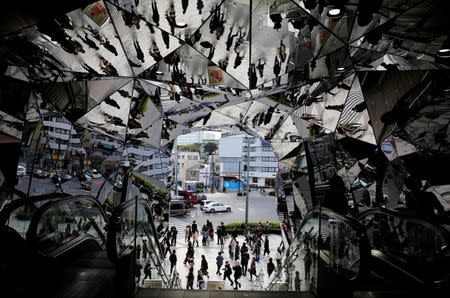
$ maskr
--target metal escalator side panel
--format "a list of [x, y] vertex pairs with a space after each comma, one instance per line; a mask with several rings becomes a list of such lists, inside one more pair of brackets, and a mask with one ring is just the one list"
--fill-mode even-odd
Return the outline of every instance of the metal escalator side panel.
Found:
[[449, 243], [450, 239], [447, 231], [435, 223], [427, 221], [422, 218], [418, 218], [411, 214], [382, 208], [376, 208], [365, 211], [358, 219], [366, 228], [370, 240], [373, 257], [378, 258], [383, 257], [383, 262], [388, 259], [392, 265], [402, 271], [408, 273], [404, 276], [412, 276], [414, 280], [418, 280], [422, 284], [428, 287], [437, 288], [448, 286], [450, 278], [450, 273], [448, 268], [450, 257]]
[[86, 234], [89, 235], [96, 240], [99, 246], [104, 248], [106, 244], [106, 239], [103, 233], [105, 227], [109, 222], [100, 204], [95, 198], [87, 196], [70, 196], [72, 197], [63, 198], [48, 202], [37, 209], [32, 218], [30, 224], [26, 237], [27, 241], [32, 248], [45, 255], [49, 255], [53, 252], [61, 249], [75, 239]]

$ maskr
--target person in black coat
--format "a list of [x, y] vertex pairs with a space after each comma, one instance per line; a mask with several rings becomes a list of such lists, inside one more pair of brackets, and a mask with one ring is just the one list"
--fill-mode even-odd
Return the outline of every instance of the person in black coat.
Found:
[[150, 261], [149, 259], [146, 263], [146, 265], [144, 267], [144, 277], [142, 281], [142, 284], [144, 284], [144, 280], [148, 277], [149, 279], [153, 278], [151, 276], [151, 270]]
[[202, 271], [202, 274], [207, 275], [208, 275], [208, 262], [207, 262], [205, 257], [203, 254], [201, 257], [201, 266], [200, 270]]
[[225, 268], [223, 269], [224, 271], [224, 276], [223, 280], [225, 281], [227, 279], [229, 280], [231, 284], [229, 285], [233, 286], [234, 284], [231, 278], [232, 271], [231, 267], [228, 260], [227, 262], [226, 260], [225, 264]]
[[170, 273], [172, 273], [173, 269], [176, 265], [177, 261], [176, 250], [173, 250], [169, 257], [170, 265], [171, 263]]
[[247, 249], [244, 253], [243, 248], [241, 249], [241, 253], [242, 271], [243, 275], [246, 276], [248, 265], [249, 260], [250, 256]]
[[273, 259], [271, 258], [269, 258], [269, 263], [268, 261], [267, 267], [268, 277], [270, 276], [275, 269], [275, 264], [274, 266]]
[[233, 265], [234, 275], [234, 280], [235, 284], [236, 284], [234, 289], [237, 290], [239, 286], [240, 289], [241, 287], [241, 283], [238, 281], [239, 279], [242, 275], [242, 269], [239, 262], [236, 262], [234, 267]]

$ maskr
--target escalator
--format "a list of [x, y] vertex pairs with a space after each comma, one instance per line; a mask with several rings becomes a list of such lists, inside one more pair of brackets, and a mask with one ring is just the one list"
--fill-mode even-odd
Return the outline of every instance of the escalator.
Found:
[[[121, 204], [112, 214], [107, 236], [108, 257], [116, 264], [118, 271], [117, 282], [123, 284], [119, 287], [124, 291], [120, 296], [133, 296], [139, 293], [144, 293], [150, 288], [160, 288], [173, 289], [178, 288], [177, 276], [169, 276], [164, 263], [164, 258], [153, 219], [151, 210], [147, 201], [136, 197]], [[143, 280], [141, 274], [142, 268], [145, 264], [140, 263], [146, 258], [152, 273], [149, 279]], [[137, 246], [141, 249], [136, 250]]]
[[282, 266], [278, 268], [273, 276], [269, 276], [261, 289], [272, 291], [276, 290], [295, 291], [298, 286], [295, 285], [295, 276], [298, 272], [301, 279], [300, 290], [314, 292], [321, 296], [332, 295], [337, 288], [342, 292], [349, 291], [366, 277], [369, 269], [368, 262], [370, 254], [368, 239], [364, 229], [360, 223], [354, 219], [340, 215], [329, 209], [317, 207], [310, 211], [305, 217], [294, 239], [283, 255]]
[[101, 206], [96, 199], [88, 196], [83, 196], [47, 195], [49, 196], [31, 197], [17, 200], [10, 203], [0, 212], [1, 228], [1, 239], [7, 244], [2, 247], [1, 258], [2, 271], [1, 275], [2, 281], [7, 281], [4, 288], [7, 297], [34, 297], [38, 296], [49, 297], [97, 297], [106, 295], [113, 296], [115, 268], [106, 256], [106, 241], [105, 228], [108, 224], [108, 220]]
[[429, 219], [420, 218], [406, 211], [385, 209], [386, 208], [374, 208], [361, 213], [357, 220], [365, 227], [371, 246], [371, 266], [372, 272], [371, 277], [383, 282], [369, 282], [361, 285], [360, 290], [397, 291], [407, 290], [424, 291], [430, 294], [439, 294], [448, 290], [450, 277], [449, 267], [450, 263], [449, 237], [449, 226]]

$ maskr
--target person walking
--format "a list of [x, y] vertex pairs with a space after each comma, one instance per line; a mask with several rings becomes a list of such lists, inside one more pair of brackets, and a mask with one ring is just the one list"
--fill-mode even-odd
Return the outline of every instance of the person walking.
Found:
[[171, 246], [176, 246], [177, 237], [178, 231], [176, 227], [174, 226], [172, 227], [171, 238]]
[[240, 248], [239, 243], [240, 242], [236, 241], [235, 252], [235, 260], [238, 260], [240, 257]]
[[216, 275], [217, 273], [220, 277], [221, 273], [220, 270], [223, 264], [224, 258], [222, 256], [222, 252], [219, 252], [217, 257], [216, 258], [216, 262], [217, 268]]
[[246, 251], [244, 252], [243, 253], [241, 249], [241, 258], [243, 275], [246, 276], [247, 271], [248, 267], [248, 264], [250, 256], [248, 252]]
[[177, 261], [176, 250], [174, 249], [171, 254], [170, 253], [169, 260], [171, 265], [170, 269], [170, 273], [172, 273], [173, 269], [176, 265]]
[[192, 268], [189, 268], [189, 271], [187, 277], [187, 285], [186, 289], [193, 289], [194, 277], [194, 272], [193, 274], [194, 268], [190, 267]]
[[235, 248], [236, 242], [234, 238], [231, 238], [229, 245], [229, 255], [230, 259], [233, 259], [234, 257]]
[[223, 280], [225, 281], [227, 279], [229, 280], [231, 284], [229, 285], [233, 286], [234, 284], [231, 278], [232, 271], [231, 267], [228, 260], [227, 262], [226, 260], [225, 264], [225, 268], [223, 269], [224, 271], [224, 276]]
[[270, 276], [275, 269], [275, 264], [274, 266], [273, 259], [271, 258], [269, 258], [269, 263], [268, 261], [267, 267], [268, 277]]
[[250, 279], [252, 282], [252, 277], [254, 274], [255, 278], [259, 277], [256, 275], [257, 270], [256, 272], [256, 258], [254, 257], [253, 256], [252, 261], [250, 267], [250, 271], [249, 269], [250, 275]]
[[199, 246], [198, 240], [199, 236], [199, 233], [196, 229], [194, 233], [193, 231], [193, 246], [196, 242], [197, 246], [198, 248]]
[[198, 227], [196, 221], [194, 220], [191, 226], [191, 230], [193, 234], [195, 232], [198, 231]]
[[191, 241], [190, 240], [192, 236], [192, 233], [191, 226], [187, 225], [185, 229], [185, 242]]
[[264, 249], [263, 256], [267, 255], [266, 254], [266, 252], [269, 256], [270, 255], [269, 244], [269, 240], [267, 235], [265, 236], [264, 245]]
[[241, 283], [238, 281], [239, 279], [242, 275], [242, 269], [239, 262], [237, 261], [233, 267], [234, 272], [234, 276], [235, 288], [233, 289], [237, 290], [239, 286], [240, 289], [241, 287]]
[[208, 262], [207, 262], [205, 257], [203, 254], [201, 257], [201, 266], [200, 270], [201, 270], [203, 275], [209, 275], [208, 272]]
[[256, 261], [259, 262], [260, 258], [261, 246], [261, 242], [258, 240], [255, 245], [254, 253], [256, 257]]
[[144, 284], [144, 280], [148, 277], [150, 279], [152, 278], [151, 275], [150, 259], [149, 261], [148, 259], [144, 267], [144, 277], [142, 281], [142, 284]]

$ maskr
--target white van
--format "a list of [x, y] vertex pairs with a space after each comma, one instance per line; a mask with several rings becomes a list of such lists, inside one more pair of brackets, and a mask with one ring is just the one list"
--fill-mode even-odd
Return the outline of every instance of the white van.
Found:
[[25, 167], [19, 165], [17, 168], [17, 176], [22, 177], [25, 175], [26, 175], [26, 171]]

